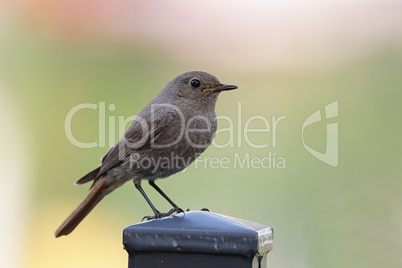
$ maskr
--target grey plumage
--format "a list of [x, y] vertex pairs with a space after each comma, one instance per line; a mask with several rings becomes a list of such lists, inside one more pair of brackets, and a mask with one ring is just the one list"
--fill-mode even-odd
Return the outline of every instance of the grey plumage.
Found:
[[215, 105], [220, 91], [235, 89], [236, 86], [221, 84], [216, 77], [204, 72], [194, 71], [180, 75], [167, 84], [157, 96], [140, 112], [127, 131], [117, 144], [108, 151], [102, 159], [100, 166], [78, 180], [75, 184], [82, 184], [94, 180], [89, 194], [77, 208], [63, 223], [55, 233], [56, 237], [69, 234], [103, 197], [129, 180], [133, 180], [135, 185], [143, 195], [155, 213], [155, 217], [160, 217], [169, 214], [158, 212], [146, 196], [141, 187], [141, 180], [148, 180], [152, 186], [168, 200], [177, 211], [178, 207], [154, 184], [154, 180], [165, 178], [184, 169], [189, 165], [212, 143], [217, 127], [217, 122], [215, 112]]

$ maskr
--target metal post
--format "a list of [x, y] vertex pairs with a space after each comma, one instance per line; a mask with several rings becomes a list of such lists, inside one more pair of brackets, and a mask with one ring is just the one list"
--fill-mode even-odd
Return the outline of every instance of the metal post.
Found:
[[172, 216], [140, 223], [126, 227], [123, 231], [123, 243], [129, 255], [129, 268], [170, 267], [179, 268], [183, 267], [200, 268], [228, 267], [235, 268], [258, 268], [267, 267], [267, 254], [273, 247], [273, 229], [264, 225], [210, 212], [198, 211], [193, 211]]

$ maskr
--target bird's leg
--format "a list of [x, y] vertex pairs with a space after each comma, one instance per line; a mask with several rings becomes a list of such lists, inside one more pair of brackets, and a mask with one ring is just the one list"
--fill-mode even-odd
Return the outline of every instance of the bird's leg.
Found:
[[[175, 212], [183, 212], [181, 208], [179, 208], [176, 206], [168, 212], [166, 213], [162, 213], [158, 211], [148, 197], [145, 192], [142, 188], [140, 183], [138, 183], [134, 182], [135, 187], [136, 187], [145, 199], [153, 211], [154, 212], [154, 216], [145, 216], [144, 215], [143, 220], [145, 219], [148, 220], [160, 218], [167, 216], [169, 216]], [[160, 192], [164, 193], [163, 192], [158, 188]], [[174, 204], [170, 199], [171, 204]], [[163, 194], [163, 196], [167, 196], [164, 194]]]
[[154, 181], [149, 181], [149, 184], [160, 194], [174, 207], [178, 207], [162, 190], [156, 185]]
[[175, 204], [160, 188], [156, 185], [154, 181], [149, 181], [149, 184], [161, 195], [171, 204], [173, 208], [168, 212], [165, 214], [170, 215], [174, 213], [174, 212], [178, 213], [183, 212], [184, 214], [184, 211]]
[[[142, 195], [145, 199], [153, 211], [155, 215], [154, 218], [158, 218], [162, 217], [160, 212], [157, 210], [148, 197], [143, 189], [142, 190], [141, 184], [138, 184], [134, 182], [134, 184], [136, 188]], [[142, 219], [151, 219], [152, 216], [146, 216]]]

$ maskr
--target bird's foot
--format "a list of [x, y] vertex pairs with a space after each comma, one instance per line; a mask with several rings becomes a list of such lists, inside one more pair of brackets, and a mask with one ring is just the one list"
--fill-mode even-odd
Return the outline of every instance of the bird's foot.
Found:
[[174, 213], [185, 213], [184, 210], [178, 207], [175, 207], [165, 213], [160, 213], [162, 212], [157, 211], [154, 216], [144, 216], [142, 220], [142, 221], [147, 220], [151, 220], [160, 218], [170, 216]]

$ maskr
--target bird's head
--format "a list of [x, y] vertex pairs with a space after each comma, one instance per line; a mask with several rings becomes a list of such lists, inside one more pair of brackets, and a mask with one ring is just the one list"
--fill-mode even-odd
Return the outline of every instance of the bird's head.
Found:
[[238, 87], [234, 85], [223, 84], [214, 76], [208, 73], [199, 71], [190, 71], [182, 74], [173, 79], [170, 83], [166, 85], [162, 92], [170, 98], [174, 98], [179, 101], [195, 107], [206, 106], [210, 106], [214, 107], [216, 102], [217, 97], [219, 93], [223, 91], [232, 90]]

